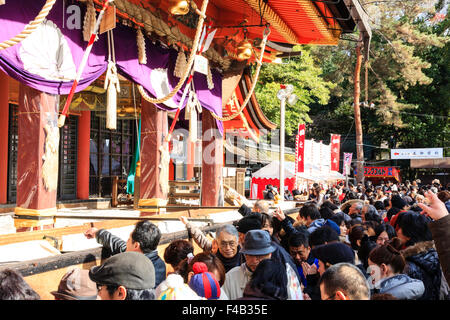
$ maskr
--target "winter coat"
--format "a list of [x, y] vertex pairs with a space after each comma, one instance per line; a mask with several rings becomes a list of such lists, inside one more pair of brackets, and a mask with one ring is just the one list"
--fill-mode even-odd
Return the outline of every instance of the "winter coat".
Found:
[[[112, 234], [108, 230], [100, 229], [96, 235], [96, 239], [99, 244], [103, 245], [103, 248], [109, 251], [106, 255], [113, 255], [127, 251], [126, 250], [126, 242], [120, 238]], [[158, 255], [157, 249], [152, 251], [144, 254], [153, 264], [155, 271], [155, 287], [157, 287], [160, 283], [166, 279], [166, 264]]]
[[186, 228], [188, 232], [192, 237], [199, 247], [205, 251], [211, 251], [212, 247], [212, 240], [207, 237], [202, 231], [201, 229], [189, 222], [186, 224]]
[[273, 296], [268, 295], [264, 293], [259, 289], [250, 287], [250, 284], [247, 284], [245, 288], [243, 293], [243, 297], [236, 299], [239, 300], [281, 300], [280, 298]]
[[279, 244], [273, 241], [271, 242], [272, 246], [276, 248], [276, 250], [272, 253], [271, 260], [280, 262], [284, 265], [289, 264], [294, 271], [296, 275], [297, 279], [299, 283], [301, 282], [301, 278], [297, 270], [296, 264], [295, 263], [291, 255]]
[[[328, 226], [335, 230], [339, 236], [340, 232], [340, 227], [333, 221], [329, 219], [327, 220], [321, 218], [313, 221], [309, 226], [307, 230], [310, 234], [316, 230], [317, 229], [324, 226]], [[288, 237], [293, 234], [300, 232], [300, 231], [295, 228], [290, 220], [286, 218], [281, 223], [283, 229]]]
[[379, 293], [385, 293], [390, 294], [397, 298], [401, 300], [416, 300], [422, 297], [425, 291], [424, 283], [421, 280], [413, 279], [408, 276], [404, 274], [398, 274], [388, 278], [381, 279], [376, 287], [379, 288]]
[[[225, 293], [228, 296], [229, 300], [236, 300], [243, 297], [245, 288], [247, 284], [250, 280], [253, 273], [246, 265], [245, 262], [239, 266], [232, 269], [226, 273], [225, 282], [221, 288]], [[285, 265], [288, 282], [287, 286], [288, 294], [288, 300], [303, 300], [303, 294], [301, 290], [300, 283], [297, 279], [295, 272], [287, 262]]]
[[252, 271], [248, 269], [245, 263], [232, 269], [226, 273], [225, 282], [221, 288], [226, 294], [230, 300], [235, 300], [242, 297], [246, 285], [250, 279], [252, 274]]
[[422, 281], [425, 287], [425, 291], [420, 300], [439, 300], [442, 275], [442, 273], [439, 260], [438, 255], [434, 247], [434, 241], [426, 241], [424, 242], [419, 242], [401, 251], [401, 252], [407, 263], [405, 270], [405, 272], [409, 277], [420, 280]]
[[244, 204], [242, 204], [240, 208], [239, 207], [238, 211], [241, 215], [245, 217], [246, 216], [251, 214], [252, 212], [252, 208], [251, 208]]
[[441, 266], [446, 279], [449, 284], [450, 282], [450, 215], [447, 215], [442, 218], [438, 220], [432, 221], [429, 225], [438, 255]]
[[317, 219], [315, 220], [309, 225], [308, 230], [309, 234], [313, 233], [316, 230], [324, 226], [328, 226], [335, 230], [338, 235], [340, 234], [340, 227], [333, 221], [329, 219], [327, 220], [326, 220], [322, 218], [321, 219]]

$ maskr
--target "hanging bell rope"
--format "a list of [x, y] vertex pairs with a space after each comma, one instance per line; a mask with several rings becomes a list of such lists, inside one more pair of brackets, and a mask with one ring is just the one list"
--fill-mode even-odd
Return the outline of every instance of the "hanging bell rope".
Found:
[[106, 128], [113, 130], [116, 130], [117, 124], [117, 93], [120, 92], [120, 81], [117, 73], [114, 44], [113, 30], [107, 31], [108, 39], [108, 49], [109, 53], [108, 60], [108, 66], [105, 78], [104, 88], [107, 92], [107, 98], [106, 121]]
[[268, 25], [267, 25], [264, 31], [262, 43], [261, 47], [261, 51], [259, 59], [257, 61], [257, 67], [253, 78], [251, 87], [243, 103], [242, 104], [240, 109], [235, 113], [227, 117], [221, 117], [213, 112], [214, 111], [210, 111], [211, 115], [217, 120], [222, 121], [228, 121], [233, 119], [237, 117], [243, 110], [247, 105], [253, 93], [256, 86], [257, 80], [258, 80], [263, 58], [268, 37], [270, 33], [270, 29]]
[[184, 72], [178, 83], [170, 93], [166, 96], [162, 98], [158, 98], [154, 99], [149, 96], [141, 85], [137, 85], [139, 91], [143, 98], [147, 101], [154, 104], [162, 103], [172, 98], [180, 89], [183, 85], [187, 78], [189, 74], [197, 52], [198, 45], [199, 45], [202, 28], [205, 17], [206, 9], [208, 4], [208, 0], [204, 0], [203, 4], [202, 2], [201, 14], [199, 14], [199, 18], [196, 32], [192, 49], [188, 60], [187, 67]]
[[194, 86], [192, 85], [193, 86], [192, 90], [190, 90], [185, 110], [185, 119], [189, 121], [189, 139], [190, 141], [195, 143], [197, 140], [197, 122], [198, 122], [197, 118], [197, 114], [202, 112], [202, 108], [200, 103], [198, 100], [197, 95], [196, 95]]
[[52, 8], [56, 0], [47, 0], [45, 4], [39, 13], [34, 20], [27, 24], [22, 32], [14, 37], [8, 40], [6, 40], [0, 43], [0, 50], [6, 49], [19, 43], [25, 39], [34, 31], [35, 31], [47, 16]]
[[58, 127], [63, 127], [65, 122], [66, 117], [71, 103], [73, 98], [74, 93], [86, 64], [94, 42], [97, 36], [97, 33], [99, 29], [101, 21], [103, 17], [105, 12], [109, 5], [114, 0], [105, 0], [102, 8], [100, 12], [96, 21], [94, 30], [90, 38], [86, 49], [83, 55], [82, 59], [78, 68], [76, 77], [73, 83], [60, 117], [58, 119]]

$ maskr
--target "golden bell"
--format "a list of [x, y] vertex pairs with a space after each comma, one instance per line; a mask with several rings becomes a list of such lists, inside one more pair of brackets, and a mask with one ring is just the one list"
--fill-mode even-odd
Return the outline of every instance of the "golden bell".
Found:
[[185, 0], [173, 0], [169, 1], [169, 12], [173, 15], [186, 15], [189, 11], [189, 2]]
[[243, 40], [238, 44], [237, 51], [237, 60], [241, 61], [249, 59], [252, 55], [252, 47], [251, 43], [247, 40]]

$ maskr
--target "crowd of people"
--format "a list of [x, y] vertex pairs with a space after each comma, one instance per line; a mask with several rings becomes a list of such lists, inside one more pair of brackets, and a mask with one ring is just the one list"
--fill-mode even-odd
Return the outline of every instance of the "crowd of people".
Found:
[[[287, 215], [279, 208], [273, 209], [269, 200], [257, 200], [251, 209], [243, 203], [239, 209], [242, 218], [233, 223], [220, 226], [211, 237], [185, 217], [179, 217], [202, 252], [195, 253], [194, 246], [189, 240], [174, 240], [166, 248], [161, 258], [157, 250], [161, 236], [159, 228], [149, 221], [139, 221], [126, 242], [106, 230], [93, 228], [86, 231], [85, 236], [96, 240], [110, 256], [104, 263], [89, 270], [74, 268], [68, 271], [52, 293], [55, 299], [72, 300], [282, 300], [449, 300], [450, 262], [450, 192], [437, 181], [426, 187], [415, 181], [401, 185], [389, 182], [374, 186], [369, 183], [364, 185], [338, 184], [324, 191], [317, 183], [297, 214]], [[6, 269], [0, 273], [0, 299], [21, 300], [39, 300], [39, 296], [16, 270]]]

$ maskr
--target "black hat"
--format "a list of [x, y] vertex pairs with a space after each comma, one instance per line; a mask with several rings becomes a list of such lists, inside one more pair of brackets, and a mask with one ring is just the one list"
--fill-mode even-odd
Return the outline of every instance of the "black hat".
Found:
[[401, 196], [397, 195], [393, 195], [391, 199], [392, 206], [397, 208], [402, 209], [408, 204], [406, 202]]
[[236, 227], [239, 233], [244, 233], [244, 234], [251, 230], [255, 230], [263, 228], [262, 227], [262, 218], [261, 214], [257, 213], [253, 213], [244, 217], [238, 221]]
[[334, 242], [315, 247], [311, 252], [312, 256], [320, 260], [324, 263], [328, 263], [332, 265], [337, 263], [346, 262], [354, 264], [355, 256], [354, 251], [347, 245], [343, 243], [339, 242]]
[[137, 252], [124, 252], [115, 255], [107, 259], [103, 265], [92, 267], [89, 272], [89, 276], [91, 280], [99, 284], [106, 285], [121, 285], [129, 289], [135, 289], [140, 290], [147, 289], [151, 289], [155, 287], [155, 270], [153, 264], [144, 254]]

